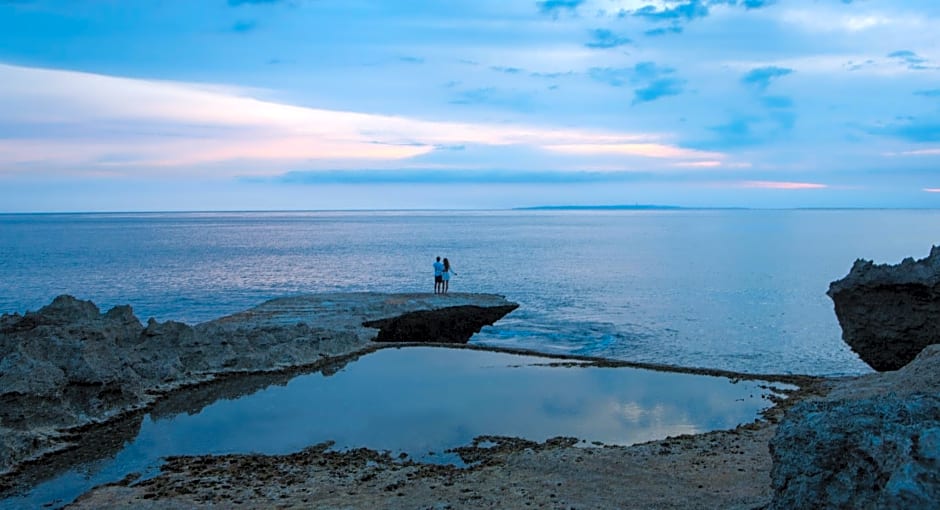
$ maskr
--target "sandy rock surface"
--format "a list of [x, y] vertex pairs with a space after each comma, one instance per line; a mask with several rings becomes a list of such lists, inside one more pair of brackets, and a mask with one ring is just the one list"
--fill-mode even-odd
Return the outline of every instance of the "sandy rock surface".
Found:
[[170, 459], [159, 477], [133, 484], [131, 480], [97, 489], [81, 497], [68, 508], [181, 508], [204, 507], [281, 508], [704, 508], [749, 509], [770, 503], [770, 457], [765, 448], [774, 428], [768, 425], [682, 437], [630, 447], [575, 447], [575, 439], [558, 438], [539, 444], [517, 439], [482, 438], [498, 445], [463, 454], [477, 463], [468, 468], [413, 463], [364, 449], [341, 453], [327, 451], [324, 444], [287, 456], [236, 455], [213, 457], [183, 457]]

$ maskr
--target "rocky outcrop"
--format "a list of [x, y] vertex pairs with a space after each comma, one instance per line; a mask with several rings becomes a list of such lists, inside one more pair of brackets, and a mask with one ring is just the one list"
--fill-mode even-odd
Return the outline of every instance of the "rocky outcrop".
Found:
[[845, 340], [861, 358], [881, 373], [837, 381], [825, 397], [800, 403], [788, 410], [769, 446], [774, 463], [771, 474], [774, 497], [771, 509], [810, 508], [875, 508], [896, 509], [940, 507], [940, 333], [940, 247], [933, 247], [929, 257], [921, 260], [906, 259], [897, 265], [877, 265], [865, 260], [856, 261], [847, 277], [831, 284], [828, 293], [833, 300]]
[[931, 345], [901, 370], [842, 381], [823, 399], [799, 403], [788, 411], [770, 445], [773, 464], [771, 475], [775, 495], [770, 509], [808, 508], [883, 508], [887, 509], [936, 508], [940, 505], [940, 345]]
[[519, 306], [515, 304], [503, 306], [483, 307], [473, 305], [455, 306], [439, 310], [410, 312], [397, 317], [365, 322], [364, 326], [380, 329], [379, 333], [374, 340], [378, 342], [395, 342], [428, 341], [442, 343], [467, 343], [472, 335], [480, 331], [483, 326], [490, 325]]
[[877, 265], [870, 261], [857, 260], [846, 277], [831, 283], [828, 292], [834, 303], [836, 313], [843, 332], [843, 339], [865, 362], [878, 371], [897, 370], [911, 361], [927, 345], [940, 343], [940, 246], [934, 246], [927, 258], [919, 260], [908, 258], [897, 265]]
[[[129, 306], [118, 306], [103, 314], [92, 302], [61, 295], [40, 311], [0, 316], [0, 474], [40, 452], [61, 448], [70, 428], [106, 421], [154, 402], [156, 396], [184, 386], [207, 381], [226, 373], [260, 372], [314, 364], [363, 349], [381, 332], [364, 324], [380, 320], [393, 321], [406, 314], [411, 333], [407, 341], [439, 341], [443, 338], [466, 338], [486, 324], [491, 324], [516, 307], [501, 296], [477, 294], [452, 295], [355, 293], [299, 296], [272, 300], [240, 313], [194, 326], [172, 321], [160, 322], [151, 319], [143, 326]], [[477, 314], [465, 313], [474, 306]], [[447, 331], [450, 326], [458, 330], [455, 334]]]

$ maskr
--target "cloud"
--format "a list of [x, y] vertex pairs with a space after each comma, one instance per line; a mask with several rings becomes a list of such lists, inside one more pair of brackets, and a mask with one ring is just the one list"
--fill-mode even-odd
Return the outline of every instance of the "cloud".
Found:
[[399, 56], [399, 61], [407, 63], [418, 64], [422, 64], [426, 61], [424, 58], [413, 56]]
[[678, 34], [682, 33], [683, 29], [680, 25], [676, 24], [672, 24], [674, 25], [647, 30], [643, 34], [647, 36], [654, 37], [661, 36], [669, 34]]
[[643, 87], [639, 88], [634, 91], [634, 99], [633, 104], [653, 101], [663, 97], [680, 95], [683, 91], [685, 81], [675, 78], [661, 78], [653, 81]]
[[828, 185], [816, 183], [798, 182], [774, 181], [745, 181], [740, 183], [740, 187], [749, 188], [784, 190], [797, 190], [820, 189], [824, 189], [829, 187]]
[[862, 69], [869, 68], [876, 65], [876, 62], [872, 59], [866, 59], [865, 61], [861, 62], [848, 61], [844, 66], [850, 71], [857, 71]]
[[734, 115], [728, 122], [706, 128], [717, 138], [695, 145], [700, 147], [721, 150], [735, 148], [757, 146], [772, 140], [778, 140], [784, 135], [792, 130], [795, 125], [796, 115], [787, 104], [787, 98], [770, 97], [770, 104], [764, 104], [766, 110], [743, 114]]
[[910, 157], [911, 156], [940, 156], [940, 148], [930, 148], [928, 149], [920, 149], [907, 151], [903, 151], [898, 153], [885, 153], [884, 155], [889, 157], [898, 156]]
[[359, 170], [327, 170], [291, 171], [272, 178], [242, 178], [242, 182], [272, 182], [296, 185], [319, 185], [336, 184], [357, 185], [380, 184], [560, 184], [618, 182], [638, 180], [644, 174], [633, 172], [576, 171], [538, 171], [459, 169], [420, 169], [397, 168], [393, 169]]
[[491, 70], [507, 74], [519, 74], [525, 71], [521, 68], [508, 66], [491, 66], [490, 68]]
[[589, 48], [602, 49], [613, 48], [629, 44], [632, 42], [629, 38], [622, 36], [616, 34], [610, 30], [606, 29], [596, 29], [591, 31], [592, 40], [586, 43], [585, 46]]
[[[0, 121], [0, 174], [38, 168], [50, 171], [103, 172], [110, 174], [132, 174], [147, 171], [166, 172], [176, 168], [184, 172], [196, 165], [221, 165], [220, 175], [246, 172], [278, 173], [299, 161], [321, 161], [323, 165], [362, 167], [369, 161], [392, 162], [412, 159], [448, 147], [465, 145], [530, 147], [533, 151], [560, 151], [559, 147], [623, 146], [637, 143], [633, 155], [649, 158], [687, 158], [687, 149], [662, 141], [660, 134], [586, 130], [502, 123], [471, 123], [428, 121], [415, 118], [303, 107], [255, 98], [256, 91], [213, 85], [134, 79], [70, 71], [29, 68], [0, 64], [0, 97], [5, 114]], [[468, 96], [472, 101], [503, 100], [485, 88]]]
[[940, 193], [940, 188], [924, 188], [923, 190], [924, 192], [933, 193]]
[[569, 144], [547, 145], [543, 147], [548, 150], [567, 154], [590, 155], [604, 155], [637, 156], [652, 158], [685, 159], [713, 159], [722, 157], [720, 153], [693, 150], [660, 144], [648, 143], [609, 143], [603, 144], [581, 143], [579, 144]]
[[228, 5], [234, 7], [245, 5], [251, 5], [272, 4], [279, 3], [287, 0], [228, 0]]
[[[766, 7], [775, 4], [777, 0], [743, 0], [742, 5], [747, 9], [758, 9]], [[843, 0], [844, 3], [846, 0]], [[852, 0], [848, 0], [849, 2]]]
[[895, 60], [895, 61], [904, 65], [909, 69], [918, 71], [936, 69], [938, 67], [928, 65], [928, 60], [920, 56], [916, 53], [910, 50], [898, 50], [888, 54], [887, 58]]
[[596, 81], [602, 82], [615, 87], [622, 87], [628, 85], [634, 85], [634, 105], [655, 100], [663, 97], [679, 95], [684, 91], [685, 81], [674, 76], [675, 69], [667, 67], [659, 66], [653, 62], [646, 61], [635, 64], [633, 68], [591, 68], [588, 73], [590, 77]]
[[793, 100], [791, 98], [783, 96], [766, 96], [761, 98], [761, 104], [767, 108], [774, 109], [781, 109], [792, 108], [794, 104]]
[[915, 52], [908, 50], [899, 50], [888, 54], [887, 57], [901, 60], [910, 63], [917, 64], [925, 62], [926, 60], [918, 56]]
[[556, 79], [561, 77], [565, 77], [574, 76], [578, 74], [573, 71], [567, 71], [563, 72], [533, 72], [529, 74], [530, 77], [539, 78], [552, 79]]
[[876, 135], [887, 136], [898, 138], [911, 142], [919, 143], [940, 141], [940, 118], [914, 118], [912, 117], [899, 120], [895, 122], [873, 127], [867, 129], [868, 133]]
[[762, 91], [767, 89], [772, 81], [775, 81], [776, 79], [793, 73], [792, 69], [773, 66], [767, 66], [753, 69], [742, 77], [742, 83], [753, 86]]
[[626, 10], [621, 14], [628, 14], [651, 21], [678, 20], [691, 20], [708, 16], [709, 12], [708, 5], [702, 0], [691, 0], [684, 3], [680, 3], [674, 7], [647, 5], [632, 11]]
[[458, 92], [455, 98], [448, 102], [451, 104], [460, 105], [490, 105], [503, 107], [518, 111], [531, 111], [534, 107], [534, 96], [532, 93], [501, 89], [494, 87], [482, 87]]
[[557, 16], [559, 11], [565, 10], [573, 12], [587, 0], [545, 0], [536, 2], [540, 12], [544, 14], [551, 14]]
[[255, 30], [258, 26], [257, 22], [253, 21], [236, 21], [231, 28], [232, 31], [238, 33], [247, 33]]
[[940, 89], [930, 89], [926, 90], [922, 90], [916, 91], [913, 93], [916, 95], [933, 98], [940, 97]]
[[754, 125], [759, 122], [759, 118], [752, 116], [746, 116], [740, 115], [735, 117], [725, 124], [717, 125], [708, 129], [720, 136], [720, 144], [724, 146], [731, 146], [752, 145], [759, 141]]

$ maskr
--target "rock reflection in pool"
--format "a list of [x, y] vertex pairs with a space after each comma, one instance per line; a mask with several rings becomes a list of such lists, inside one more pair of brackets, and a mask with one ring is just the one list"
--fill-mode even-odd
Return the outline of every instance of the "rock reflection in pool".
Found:
[[[29, 499], [61, 498], [65, 503], [93, 485], [116, 480], [131, 472], [153, 473], [161, 457], [175, 455], [246, 453], [283, 454], [328, 440], [336, 441], [335, 449], [363, 447], [407, 454], [414, 459], [433, 462], [459, 462], [447, 449], [468, 444], [478, 435], [512, 436], [541, 441], [556, 436], [571, 436], [591, 442], [626, 445], [682, 434], [729, 428], [755, 420], [771, 403], [764, 398], [770, 392], [755, 381], [734, 382], [726, 378], [619, 367], [557, 365], [553, 359], [485, 351], [427, 347], [386, 348], [367, 355], [329, 376], [319, 372], [295, 377], [284, 385], [273, 385], [238, 399], [216, 401], [193, 414], [144, 419], [137, 437], [112, 460], [85, 466], [36, 487]], [[71, 494], [61, 493], [69, 485]]]
[[470, 442], [477, 435], [517, 436], [539, 441], [561, 435], [612, 444], [631, 444], [678, 434], [728, 428], [753, 420], [769, 403], [761, 397], [766, 393], [754, 382], [733, 383], [725, 378], [621, 368], [550, 366], [551, 359], [463, 349], [415, 347], [381, 350], [359, 359], [334, 375], [310, 374], [294, 378], [285, 386], [274, 386], [240, 399], [216, 402], [196, 414], [145, 423], [134, 445], [161, 455], [250, 452], [275, 454], [288, 453], [325, 440], [336, 440], [336, 448], [365, 447], [404, 453], [419, 458]]

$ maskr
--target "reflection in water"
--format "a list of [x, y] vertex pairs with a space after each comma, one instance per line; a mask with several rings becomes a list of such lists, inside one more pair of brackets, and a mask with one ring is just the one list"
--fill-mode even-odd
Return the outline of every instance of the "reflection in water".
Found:
[[456, 455], [445, 450], [467, 444], [480, 435], [512, 436], [541, 441], [557, 436], [572, 436], [588, 441], [626, 445], [682, 434], [729, 428], [754, 420], [770, 403], [764, 397], [769, 393], [756, 382], [733, 382], [725, 378], [624, 368], [546, 364], [543, 358], [473, 350], [415, 347], [381, 350], [363, 357], [328, 377], [322, 372], [277, 380], [261, 377], [254, 381], [234, 381], [173, 396], [144, 417], [136, 437], [110, 458], [90, 461], [35, 487], [28, 495], [0, 501], [0, 509], [68, 502], [94, 485], [118, 480], [132, 472], [155, 475], [161, 456], [244, 453], [284, 454], [331, 439], [337, 449], [363, 447], [406, 454], [426, 462], [459, 462]]

